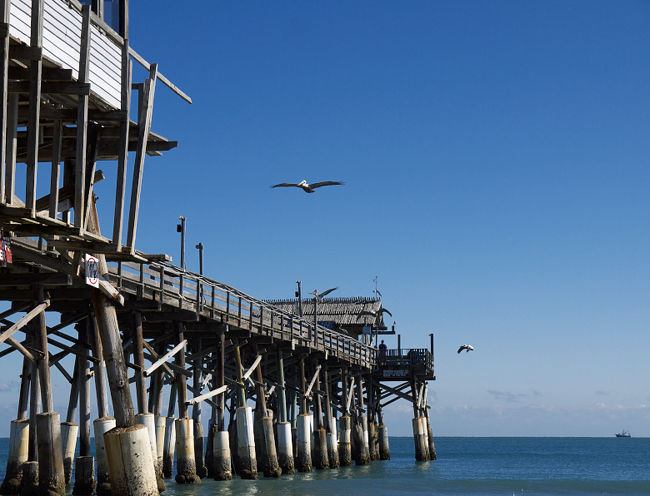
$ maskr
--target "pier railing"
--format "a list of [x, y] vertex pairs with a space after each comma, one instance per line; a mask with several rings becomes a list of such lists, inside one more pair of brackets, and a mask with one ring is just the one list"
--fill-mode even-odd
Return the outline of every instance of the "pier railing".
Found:
[[109, 275], [111, 280], [116, 283], [119, 291], [157, 302], [161, 305], [196, 314], [197, 319], [202, 317], [259, 335], [281, 340], [327, 353], [327, 354], [367, 368], [375, 367], [376, 360], [376, 350], [350, 336], [324, 327], [306, 319], [284, 311], [234, 288], [206, 277], [180, 268], [165, 262], [139, 263], [117, 262], [109, 264]]

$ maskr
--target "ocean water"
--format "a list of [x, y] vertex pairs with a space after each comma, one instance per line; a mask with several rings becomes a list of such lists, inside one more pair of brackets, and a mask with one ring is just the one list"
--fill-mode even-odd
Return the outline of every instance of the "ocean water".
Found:
[[[244, 481], [237, 478], [229, 482], [220, 482], [204, 479], [199, 486], [179, 486], [172, 480], [167, 481], [166, 495], [199, 496], [215, 495], [296, 496], [387, 496], [442, 495], [650, 495], [650, 438], [474, 438], [440, 437], [435, 440], [439, 459], [433, 462], [416, 462], [413, 457], [414, 450], [412, 438], [390, 438], [392, 460], [373, 462], [367, 467], [348, 467], [340, 469], [284, 476], [279, 480]], [[0, 439], [0, 473], [4, 477], [8, 443], [8, 439]]]

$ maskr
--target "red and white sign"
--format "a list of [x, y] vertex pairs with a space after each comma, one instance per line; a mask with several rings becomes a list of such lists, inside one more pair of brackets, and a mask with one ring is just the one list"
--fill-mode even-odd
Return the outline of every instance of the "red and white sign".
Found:
[[99, 286], [99, 272], [98, 259], [90, 255], [86, 255], [85, 260], [85, 268], [86, 284], [96, 288], [100, 287]]

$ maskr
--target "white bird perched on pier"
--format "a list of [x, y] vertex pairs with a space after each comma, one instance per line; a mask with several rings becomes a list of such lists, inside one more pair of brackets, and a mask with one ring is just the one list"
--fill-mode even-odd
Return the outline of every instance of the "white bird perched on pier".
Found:
[[462, 344], [464, 345], [460, 346], [457, 352], [459, 354], [464, 350], [467, 352], [475, 350], [474, 349], [474, 347], [470, 345], [466, 344]]
[[307, 183], [307, 181], [303, 179], [300, 183], [281, 183], [271, 186], [271, 188], [284, 187], [295, 187], [300, 188], [307, 193], [314, 193], [316, 188], [326, 186], [339, 185], [343, 185], [344, 183], [337, 181], [326, 181], [318, 182], [311, 184]]

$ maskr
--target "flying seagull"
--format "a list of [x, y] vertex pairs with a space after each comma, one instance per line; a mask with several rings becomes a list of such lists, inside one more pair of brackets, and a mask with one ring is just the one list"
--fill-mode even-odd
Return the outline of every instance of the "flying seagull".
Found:
[[326, 181], [318, 182], [311, 184], [307, 183], [307, 181], [303, 179], [300, 183], [281, 183], [271, 186], [271, 188], [284, 187], [296, 187], [300, 188], [307, 193], [314, 193], [316, 188], [326, 186], [339, 185], [343, 185], [344, 183], [336, 181]]
[[377, 317], [378, 314], [382, 313], [386, 313], [392, 317], [392, 313], [387, 309], [385, 308], [381, 308], [377, 311], [372, 311], [364, 310], [359, 313], [359, 315], [367, 315], [375, 317]]
[[467, 352], [475, 350], [474, 349], [474, 347], [470, 345], [466, 344], [462, 344], [464, 345], [460, 346], [457, 352], [459, 354], [464, 350]]
[[314, 290], [311, 294], [320, 299], [337, 289], [337, 287], [335, 287], [324, 291], [321, 293], [318, 292], [318, 290]]

